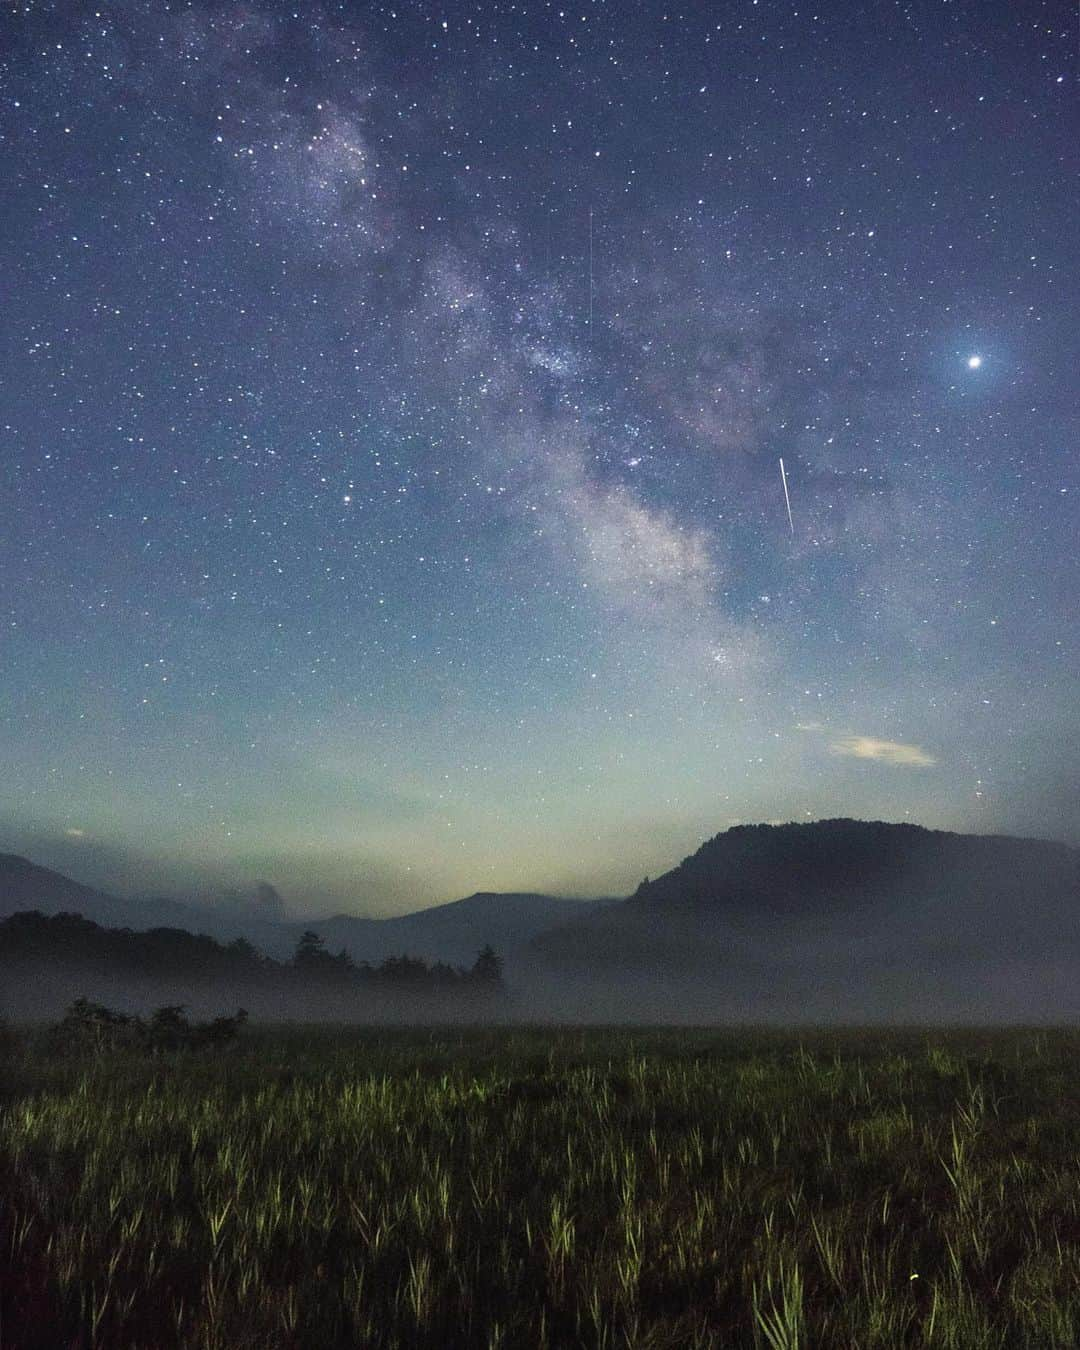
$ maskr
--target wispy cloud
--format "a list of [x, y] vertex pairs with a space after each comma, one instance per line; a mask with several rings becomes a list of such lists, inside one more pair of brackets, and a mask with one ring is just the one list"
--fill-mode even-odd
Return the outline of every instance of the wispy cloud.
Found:
[[832, 743], [829, 748], [832, 754], [879, 761], [889, 764], [912, 767], [927, 767], [936, 764], [936, 759], [919, 746], [860, 735], [847, 735]]

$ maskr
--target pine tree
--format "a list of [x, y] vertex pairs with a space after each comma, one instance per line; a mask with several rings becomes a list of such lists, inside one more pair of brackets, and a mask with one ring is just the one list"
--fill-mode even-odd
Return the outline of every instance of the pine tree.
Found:
[[324, 940], [312, 930], [305, 930], [297, 942], [293, 960], [293, 964], [298, 967], [308, 967], [323, 962], [328, 956], [325, 950]]
[[501, 987], [503, 980], [503, 962], [490, 944], [486, 944], [479, 952], [471, 972], [472, 978], [479, 983], [491, 988]]

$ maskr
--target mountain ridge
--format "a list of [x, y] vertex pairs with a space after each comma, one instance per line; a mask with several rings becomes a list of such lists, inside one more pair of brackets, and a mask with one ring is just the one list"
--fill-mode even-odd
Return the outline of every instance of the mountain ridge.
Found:
[[167, 927], [203, 932], [222, 940], [244, 937], [267, 955], [278, 959], [291, 954], [300, 935], [308, 929], [318, 932], [331, 949], [347, 948], [355, 960], [376, 961], [402, 954], [454, 964], [471, 963], [479, 947], [489, 943], [501, 949], [521, 946], [543, 927], [574, 916], [580, 909], [614, 902], [605, 900], [581, 900], [532, 892], [478, 892], [441, 905], [394, 916], [335, 915], [321, 918], [271, 920], [226, 904], [218, 907], [171, 899], [125, 899], [87, 885], [17, 854], [0, 853], [0, 919], [28, 909], [50, 914], [73, 911], [105, 926], [143, 931]]

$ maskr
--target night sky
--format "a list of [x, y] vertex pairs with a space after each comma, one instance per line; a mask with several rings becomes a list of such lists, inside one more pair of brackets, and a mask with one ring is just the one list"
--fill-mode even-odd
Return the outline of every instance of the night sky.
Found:
[[0, 345], [0, 846], [112, 890], [202, 893], [269, 880], [295, 909], [399, 912], [487, 888], [623, 894], [734, 822], [847, 815], [1080, 841], [1078, 564], [1075, 5], [1029, 0], [832, 3], [313, 5], [25, 1], [0, 17]]

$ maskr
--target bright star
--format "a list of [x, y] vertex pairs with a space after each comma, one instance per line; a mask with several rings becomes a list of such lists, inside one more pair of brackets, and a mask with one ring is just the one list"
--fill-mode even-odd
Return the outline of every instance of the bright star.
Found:
[[967, 361], [968, 368], [972, 370], [978, 369], [982, 363], [982, 359], [980, 355], [974, 354], [969, 357]]

